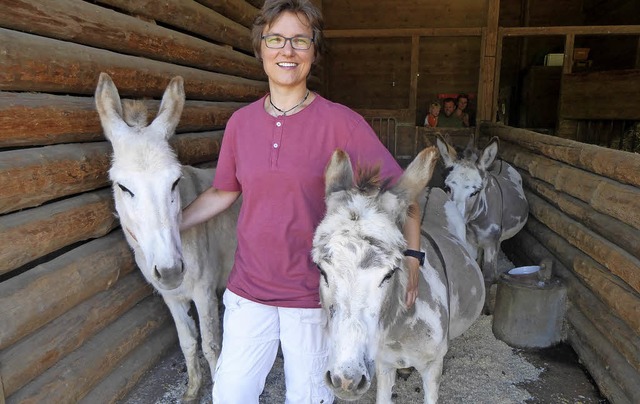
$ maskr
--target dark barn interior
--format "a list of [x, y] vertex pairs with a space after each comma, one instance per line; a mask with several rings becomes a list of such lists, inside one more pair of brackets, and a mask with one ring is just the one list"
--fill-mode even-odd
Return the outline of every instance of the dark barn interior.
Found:
[[[177, 341], [171, 316], [139, 273], [116, 218], [107, 173], [111, 155], [94, 106], [93, 95], [100, 72], [108, 72], [125, 98], [144, 98], [149, 107], [157, 110], [162, 92], [173, 75], [184, 77], [187, 101], [173, 144], [182, 163], [195, 165], [215, 162], [227, 120], [234, 111], [269, 91], [261, 64], [253, 57], [249, 28], [263, 0], [166, 0], [161, 2], [114, 0], [0, 0], [0, 325], [0, 402], [117, 402]], [[461, 145], [474, 133], [481, 147], [492, 135], [500, 138], [500, 157], [517, 167], [523, 178], [530, 207], [528, 225], [504, 246], [515, 263], [527, 265], [551, 258], [558, 275], [567, 285], [566, 342], [571, 345], [605, 397], [613, 403], [640, 403], [640, 124], [640, 2], [636, 0], [458, 0], [447, 3], [433, 0], [314, 0], [323, 10], [328, 50], [309, 78], [310, 87], [329, 99], [347, 105], [364, 115], [401, 164], [410, 161], [424, 146], [433, 144], [436, 129], [422, 127], [430, 101], [461, 93], [469, 94], [473, 127], [437, 130]]]

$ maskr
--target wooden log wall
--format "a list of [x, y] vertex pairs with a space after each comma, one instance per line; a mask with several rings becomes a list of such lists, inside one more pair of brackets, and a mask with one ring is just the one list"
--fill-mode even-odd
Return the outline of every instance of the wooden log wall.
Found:
[[555, 272], [564, 282], [568, 289], [569, 303], [566, 317], [567, 339], [605, 396], [613, 403], [640, 403], [640, 308], [640, 155], [586, 144], [501, 125], [484, 123], [479, 129], [483, 137], [498, 136], [500, 140], [500, 156], [515, 166], [522, 175], [530, 208], [529, 219], [524, 229], [511, 240], [505, 243], [505, 248], [516, 257], [518, 264], [538, 264], [543, 258], [553, 258]]
[[250, 40], [250, 26], [262, 1], [167, 0], [160, 3], [154, 1], [0, 0], [0, 188], [0, 385], [0, 403], [71, 402], [114, 402], [123, 396], [168, 349], [176, 346], [177, 338], [169, 312], [140, 275], [115, 217], [108, 175], [111, 147], [104, 139], [92, 97], [100, 72], [110, 73], [124, 98], [144, 98], [152, 118], [159, 107], [159, 98], [172, 77], [180, 74], [184, 78], [187, 101], [173, 144], [183, 164], [210, 164], [216, 159], [226, 122], [234, 111], [265, 94], [268, 88], [261, 64], [254, 58]]

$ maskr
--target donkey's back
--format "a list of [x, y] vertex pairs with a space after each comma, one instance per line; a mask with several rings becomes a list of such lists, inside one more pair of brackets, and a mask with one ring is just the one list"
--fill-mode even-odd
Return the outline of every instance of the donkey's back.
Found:
[[[240, 199], [228, 209], [206, 222], [181, 233], [182, 250], [186, 266], [195, 269], [185, 275], [184, 288], [178, 292], [183, 298], [194, 299], [198, 294], [220, 292], [225, 288], [228, 277], [233, 265], [235, 252], [237, 244], [236, 228], [240, 205]], [[183, 179], [179, 184], [182, 206], [187, 206], [201, 193], [210, 187], [215, 174], [215, 168], [202, 169], [191, 166], [182, 166]]]
[[[480, 269], [464, 240], [465, 225], [464, 220], [443, 190], [438, 188], [432, 188], [423, 194], [422, 199], [424, 218], [421, 228], [422, 232], [423, 246], [428, 261], [448, 286], [449, 332], [449, 340], [457, 337], [470, 327], [480, 314], [485, 296], [485, 290]], [[432, 295], [428, 293], [420, 293], [418, 298], [430, 299]]]

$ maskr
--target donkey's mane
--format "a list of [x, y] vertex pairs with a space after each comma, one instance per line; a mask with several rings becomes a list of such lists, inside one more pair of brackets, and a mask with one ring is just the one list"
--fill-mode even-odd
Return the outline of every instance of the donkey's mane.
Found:
[[123, 112], [123, 119], [129, 126], [142, 128], [147, 126], [147, 113], [148, 113], [146, 105], [142, 101], [136, 100], [122, 100]]
[[379, 165], [374, 166], [358, 166], [357, 169], [357, 181], [356, 186], [359, 191], [363, 193], [369, 194], [375, 191], [379, 193], [383, 193], [387, 191], [391, 182], [391, 178], [382, 178], [380, 174], [381, 169]]

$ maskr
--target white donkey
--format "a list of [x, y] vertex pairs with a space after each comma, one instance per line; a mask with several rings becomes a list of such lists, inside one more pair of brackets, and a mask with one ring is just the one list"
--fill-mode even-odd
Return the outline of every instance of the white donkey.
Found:
[[462, 218], [441, 188], [432, 190], [427, 199], [421, 249], [426, 252], [426, 260], [421, 269], [418, 298], [414, 306], [409, 310], [405, 303], [408, 274], [404, 264], [405, 241], [402, 230], [410, 201], [423, 192], [438, 157], [435, 146], [422, 151], [409, 166], [396, 185], [387, 190], [378, 177], [378, 171], [362, 172], [356, 185], [349, 156], [341, 150], [335, 151], [325, 173], [327, 211], [314, 236], [312, 255], [322, 274], [320, 292], [322, 306], [329, 318], [330, 350], [325, 381], [342, 400], [358, 400], [369, 389], [375, 369], [377, 380], [377, 404], [391, 403], [396, 369], [414, 366], [422, 376], [426, 404], [437, 402], [444, 357], [448, 349], [448, 341], [468, 329], [481, 312], [485, 294], [482, 275], [476, 262], [468, 253], [457, 235], [465, 230]]
[[[498, 137], [492, 138], [485, 148], [480, 151], [475, 148], [472, 138], [463, 153], [459, 153], [438, 134], [436, 142], [445, 166], [451, 169], [444, 180], [451, 199], [465, 219], [467, 242], [478, 258], [482, 257], [482, 270], [487, 290], [498, 279], [498, 254], [502, 241], [511, 238], [522, 229], [528, 219], [528, 203], [525, 196], [520, 175], [516, 169], [503, 160], [495, 161], [498, 153]], [[485, 312], [489, 311], [488, 304], [485, 304]]]
[[214, 219], [180, 234], [181, 207], [191, 201], [212, 183], [214, 169], [205, 170], [181, 165], [168, 142], [178, 124], [185, 100], [182, 77], [173, 78], [164, 93], [157, 117], [148, 125], [144, 103], [126, 100], [121, 103], [118, 91], [112, 80], [106, 73], [101, 73], [95, 93], [96, 105], [105, 135], [113, 147], [113, 157], [109, 175], [112, 182], [115, 205], [126, 239], [134, 252], [136, 262], [145, 277], [162, 296], [173, 317], [186, 363], [189, 381], [183, 400], [187, 402], [196, 399], [202, 382], [202, 373], [197, 354], [198, 336], [196, 323], [188, 313], [192, 301], [196, 306], [202, 338], [202, 348], [213, 376], [221, 345], [217, 290], [223, 288], [233, 263], [236, 241], [237, 204]]

